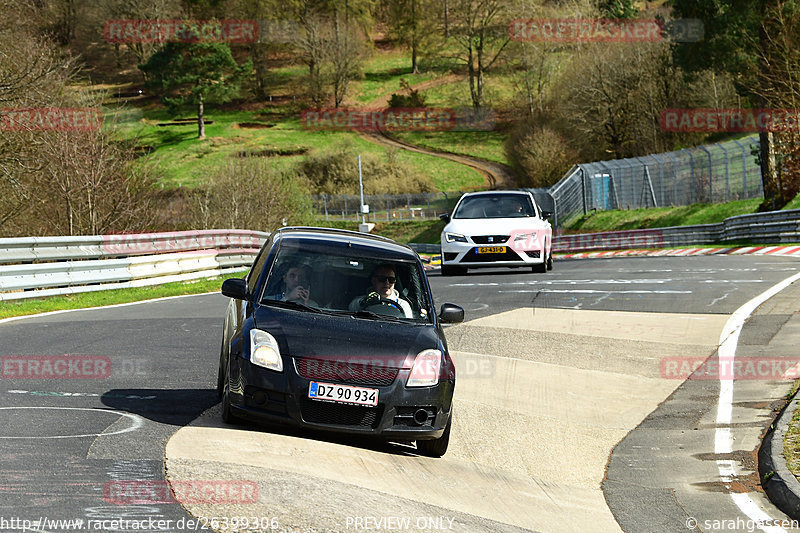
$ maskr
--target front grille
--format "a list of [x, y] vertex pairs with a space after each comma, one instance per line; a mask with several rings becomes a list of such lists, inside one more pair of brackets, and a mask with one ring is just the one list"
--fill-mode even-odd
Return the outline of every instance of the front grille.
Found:
[[305, 379], [316, 380], [367, 386], [389, 386], [395, 381], [400, 369], [396, 367], [387, 365], [332, 360], [307, 357], [294, 359], [295, 368], [298, 374]]
[[381, 403], [376, 407], [368, 407], [349, 405], [345, 405], [305, 398], [301, 398], [300, 404], [301, 414], [304, 421], [312, 423], [354, 426], [376, 428], [382, 417], [384, 407]]
[[458, 256], [458, 252], [444, 252], [444, 260], [448, 262], [454, 261], [457, 257]]
[[474, 248], [467, 252], [461, 261], [464, 262], [487, 262], [485, 263], [496, 261], [522, 261], [518, 254], [507, 247], [506, 252], [502, 253], [481, 254], [477, 254]]
[[481, 236], [471, 236], [471, 239], [477, 244], [503, 244], [507, 242], [509, 238], [509, 235], [485, 235]]

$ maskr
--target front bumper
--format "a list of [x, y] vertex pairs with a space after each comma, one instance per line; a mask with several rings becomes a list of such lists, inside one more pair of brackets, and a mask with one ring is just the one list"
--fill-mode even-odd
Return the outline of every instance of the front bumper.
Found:
[[[467, 267], [471, 268], [505, 266], [530, 266], [544, 263], [546, 256], [543, 247], [528, 247], [524, 250], [519, 250], [509, 243], [486, 245], [482, 245], [471, 242], [447, 242], [443, 238], [441, 243], [442, 265]], [[478, 249], [499, 249], [504, 246], [505, 251], [496, 253], [479, 253]]]
[[[313, 380], [299, 375], [292, 363], [286, 361], [282, 374], [259, 367], [240, 357], [235, 357], [231, 364], [231, 409], [236, 416], [258, 422], [268, 422], [312, 429], [373, 436], [391, 440], [411, 441], [437, 438], [442, 435], [451, 415], [454, 380], [441, 381], [434, 387], [406, 388], [405, 383], [410, 370], [400, 370], [393, 382], [387, 385], [359, 384], [323, 379], [315, 380], [326, 383], [337, 383], [378, 389], [378, 406], [372, 407], [351, 405], [308, 398], [309, 383]], [[413, 414], [425, 409], [429, 413], [424, 423], [415, 422]]]

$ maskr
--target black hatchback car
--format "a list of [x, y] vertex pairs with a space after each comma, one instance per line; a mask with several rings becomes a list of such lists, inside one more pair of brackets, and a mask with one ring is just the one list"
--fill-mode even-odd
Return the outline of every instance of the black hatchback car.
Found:
[[441, 457], [448, 447], [456, 372], [446, 344], [442, 323], [463, 321], [463, 308], [445, 303], [437, 316], [422, 262], [414, 250], [385, 238], [360, 233], [322, 228], [289, 227], [274, 232], [261, 249], [246, 278], [225, 280], [221, 293], [231, 298], [224, 324], [217, 388], [222, 401], [222, 419], [229, 423], [241, 418], [257, 421], [285, 423], [308, 428], [374, 436], [393, 441], [416, 441], [419, 454]]

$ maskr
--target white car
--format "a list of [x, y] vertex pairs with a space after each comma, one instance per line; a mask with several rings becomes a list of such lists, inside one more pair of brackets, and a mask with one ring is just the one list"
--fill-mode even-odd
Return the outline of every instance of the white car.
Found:
[[488, 191], [465, 194], [460, 198], [451, 215], [447, 214], [439, 216], [447, 223], [441, 235], [441, 271], [443, 276], [465, 274], [468, 268], [491, 267], [509, 267], [530, 266], [534, 272], [545, 272], [552, 269], [552, 226], [546, 218], [552, 214], [541, 211], [532, 194], [525, 191]]

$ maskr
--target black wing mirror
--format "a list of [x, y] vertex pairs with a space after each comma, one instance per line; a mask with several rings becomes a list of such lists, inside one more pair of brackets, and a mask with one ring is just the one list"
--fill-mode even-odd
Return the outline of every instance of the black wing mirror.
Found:
[[439, 218], [446, 223], [449, 223], [450, 221], [450, 217], [449, 213], [446, 213], [439, 215]]
[[459, 323], [464, 321], [464, 308], [454, 304], [446, 303], [441, 306], [439, 318], [444, 323]]
[[554, 213], [551, 211], [542, 211], [542, 218], [548, 219], [552, 217]]
[[240, 300], [246, 300], [249, 295], [248, 287], [245, 279], [241, 278], [230, 278], [223, 282], [221, 290], [222, 294], [228, 297]]

